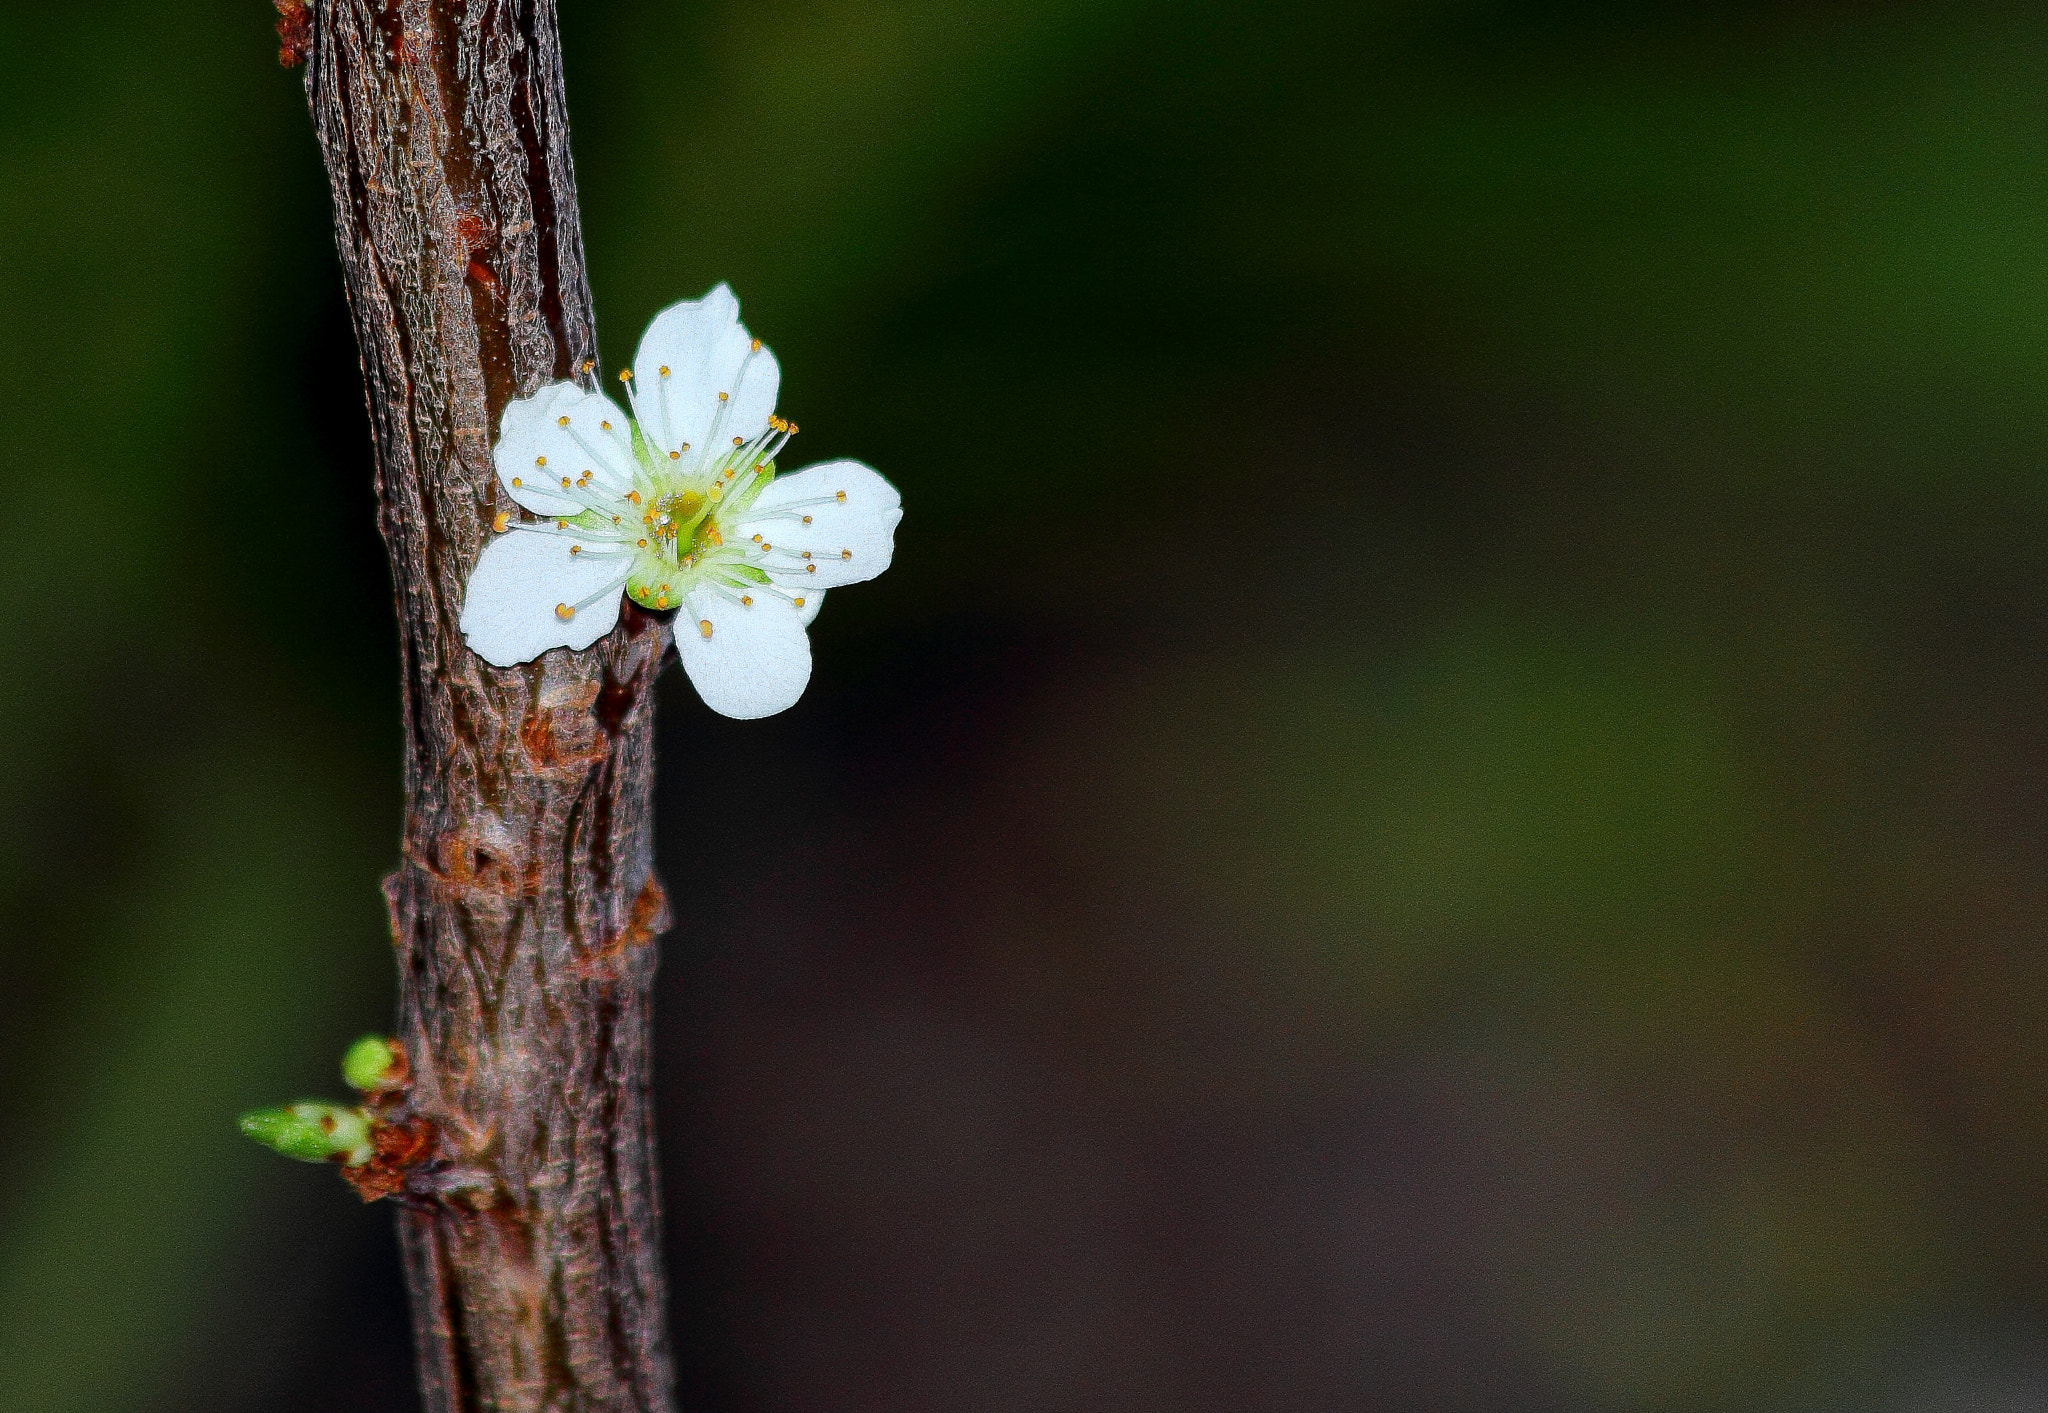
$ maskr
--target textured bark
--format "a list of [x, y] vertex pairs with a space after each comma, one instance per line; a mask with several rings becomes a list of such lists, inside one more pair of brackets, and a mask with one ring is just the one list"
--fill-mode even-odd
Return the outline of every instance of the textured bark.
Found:
[[592, 650], [498, 671], [467, 651], [457, 627], [465, 580], [504, 501], [491, 469], [491, 434], [505, 403], [555, 379], [594, 377], [594, 334], [570, 163], [553, 0], [314, 0], [306, 88], [332, 186], [340, 258], [359, 342], [375, 446], [381, 527], [392, 562], [403, 655], [406, 808], [402, 863], [386, 884], [400, 974], [400, 1029], [414, 1069], [411, 1109], [433, 1121], [439, 1148], [409, 1184], [400, 1224], [428, 1413], [480, 1410], [666, 1410], [672, 1406], [649, 1093], [649, 996], [656, 937], [669, 920], [651, 857], [651, 686], [670, 643], [666, 624], [627, 605], [619, 630]]

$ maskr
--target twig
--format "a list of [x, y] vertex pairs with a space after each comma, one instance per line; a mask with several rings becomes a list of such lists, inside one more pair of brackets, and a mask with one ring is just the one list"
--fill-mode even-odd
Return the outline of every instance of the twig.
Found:
[[627, 605], [620, 629], [596, 649], [496, 671], [469, 652], [456, 628], [464, 586], [501, 499], [491, 468], [490, 433], [506, 403], [554, 379], [594, 377], [594, 325], [583, 265], [553, 0], [292, 0], [279, 6], [284, 57], [305, 56], [308, 99], [331, 183], [342, 269], [359, 343], [374, 439], [381, 528], [392, 560], [404, 686], [406, 810], [402, 864], [385, 883], [400, 971], [400, 1033], [413, 1066], [411, 1104], [438, 1136], [434, 1164], [465, 1178], [399, 1211], [427, 1413], [479, 1410], [670, 1410], [672, 1403], [649, 1090], [649, 995], [656, 938], [669, 920], [651, 856], [651, 685], [671, 641], [665, 624]]

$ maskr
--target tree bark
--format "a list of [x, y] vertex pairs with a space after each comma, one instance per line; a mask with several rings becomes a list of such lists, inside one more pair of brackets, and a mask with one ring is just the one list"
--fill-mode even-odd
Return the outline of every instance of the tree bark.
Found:
[[649, 990], [667, 906], [651, 860], [652, 684], [671, 642], [666, 623], [627, 604], [618, 631], [584, 654], [557, 650], [522, 668], [495, 670], [467, 649], [457, 627], [466, 582], [499, 508], [514, 512], [492, 473], [492, 435], [505, 404], [554, 380], [595, 378], [594, 323], [583, 263], [553, 0], [314, 0], [306, 88], [332, 191], [341, 264], [360, 349], [374, 443], [381, 529], [391, 557], [402, 655], [406, 805], [401, 866], [385, 883], [400, 974], [400, 1032], [412, 1065], [411, 1110], [433, 1123], [437, 1148], [410, 1183], [399, 1219], [427, 1412], [670, 1410], [672, 1402], [650, 1098]]

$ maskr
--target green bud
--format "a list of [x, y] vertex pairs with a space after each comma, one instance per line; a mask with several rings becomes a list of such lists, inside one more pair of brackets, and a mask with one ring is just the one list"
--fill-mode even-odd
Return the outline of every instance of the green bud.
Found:
[[397, 1087], [400, 1072], [391, 1041], [381, 1036], [365, 1035], [351, 1045], [342, 1059], [342, 1071], [345, 1081], [354, 1089], [368, 1093]]
[[331, 1161], [337, 1158], [352, 1166], [367, 1162], [375, 1154], [369, 1138], [369, 1116], [361, 1109], [309, 1101], [246, 1113], [239, 1121], [242, 1133], [285, 1156], [309, 1162]]

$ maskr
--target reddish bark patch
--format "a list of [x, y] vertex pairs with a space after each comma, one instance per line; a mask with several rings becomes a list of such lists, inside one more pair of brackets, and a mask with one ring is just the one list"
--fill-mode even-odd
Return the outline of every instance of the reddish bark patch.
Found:
[[631, 949], [646, 945], [666, 932], [673, 921], [665, 891], [656, 876], [650, 874], [634, 900], [625, 928], [601, 947], [577, 960], [575, 970], [580, 977], [607, 977], [613, 970], [618, 959]]
[[366, 1163], [342, 1167], [342, 1175], [366, 1202], [397, 1195], [405, 1190], [409, 1173], [433, 1156], [438, 1132], [426, 1118], [415, 1117], [397, 1122], [372, 1121], [370, 1137], [375, 1153]]
[[280, 44], [279, 63], [285, 67], [294, 67], [304, 63], [310, 54], [311, 42], [311, 17], [307, 5], [301, 0], [272, 0], [277, 13], [276, 32]]

